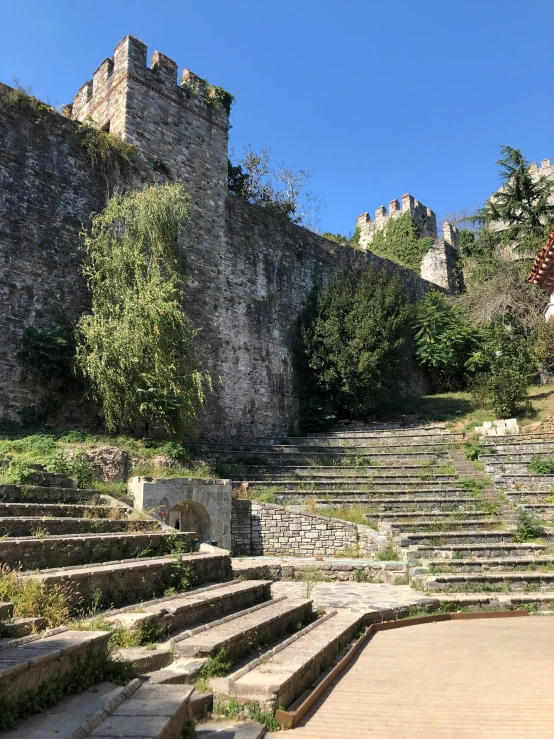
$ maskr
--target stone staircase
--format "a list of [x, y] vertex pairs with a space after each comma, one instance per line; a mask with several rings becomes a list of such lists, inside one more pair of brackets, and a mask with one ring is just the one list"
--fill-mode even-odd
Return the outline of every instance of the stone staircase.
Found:
[[[276, 503], [334, 512], [339, 519], [349, 506], [363, 507], [367, 523], [387, 536], [408, 569], [411, 585], [452, 604], [474, 608], [512, 608], [522, 604], [530, 609], [549, 610], [554, 599], [554, 568], [549, 557], [554, 556], [546, 539], [534, 542], [521, 541], [516, 529], [519, 507], [554, 518], [554, 496], [550, 504], [546, 496], [554, 494], [554, 475], [529, 476], [527, 466], [534, 454], [554, 452], [554, 434], [528, 435], [481, 441], [485, 449], [495, 453], [482, 455], [485, 471], [477, 470], [460, 448], [463, 438], [438, 425], [395, 428], [357, 425], [325, 433], [233, 447], [229, 445], [206, 445], [202, 452], [230, 466], [236, 491], [251, 498], [270, 491]], [[517, 467], [492, 484], [488, 475], [498, 470], [494, 465], [516, 463]], [[513, 459], [516, 448], [520, 456]]]
[[[418, 565], [409, 569], [414, 582], [430, 594], [437, 594], [451, 603], [472, 608], [528, 608], [531, 612], [548, 613], [554, 612], [554, 553], [549, 539], [547, 521], [544, 535], [526, 542], [517, 531], [518, 516], [521, 509], [542, 517], [549, 487], [548, 476], [554, 484], [554, 476], [530, 474], [529, 468], [532, 458], [554, 449], [554, 442], [544, 440], [544, 436], [520, 435], [497, 439], [481, 439], [480, 443], [484, 451], [479, 456], [479, 461], [484, 467], [483, 472], [477, 472], [461, 455], [461, 450], [450, 452], [457, 470], [484, 484], [479, 493], [483, 505], [496, 507], [499, 522], [495, 531], [475, 533], [463, 541], [451, 532], [434, 542], [419, 540], [404, 541], [406, 548], [405, 559], [418, 559]], [[491, 474], [494, 478], [494, 485], [490, 481]]]
[[[310, 598], [271, 597], [270, 580], [231, 581], [231, 559], [221, 550], [191, 552], [193, 532], [179, 532], [143, 515], [139, 518], [126, 504], [94, 491], [72, 488], [70, 480], [50, 476], [36, 480], [37, 485], [5, 485], [0, 487], [0, 554], [4, 567], [15, 573], [20, 584], [31, 582], [46, 588], [67, 587], [72, 620], [69, 625], [47, 630], [46, 616], [24, 617], [17, 613], [21, 603], [0, 603], [0, 717], [0, 728], [20, 720], [18, 726], [4, 735], [15, 738], [47, 735], [55, 724], [59, 739], [93, 736], [181, 737], [191, 719], [227, 702], [240, 691], [249, 703], [269, 712], [298, 698], [337, 658], [359, 629], [364, 616], [337, 612], [314, 613]], [[110, 647], [113, 634], [133, 636], [134, 646]], [[120, 687], [110, 681], [113, 671], [124, 680]], [[194, 686], [198, 680], [212, 692], [200, 693]], [[261, 737], [265, 727], [251, 724]], [[207, 727], [201, 736], [211, 736]]]

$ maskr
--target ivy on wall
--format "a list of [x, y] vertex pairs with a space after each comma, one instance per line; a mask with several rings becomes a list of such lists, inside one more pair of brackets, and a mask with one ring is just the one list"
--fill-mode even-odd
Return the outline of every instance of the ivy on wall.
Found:
[[432, 238], [419, 238], [419, 232], [416, 224], [410, 214], [406, 213], [396, 218], [389, 218], [386, 226], [383, 230], [376, 232], [368, 247], [370, 251], [408, 268], [419, 272], [422, 259], [434, 243]]

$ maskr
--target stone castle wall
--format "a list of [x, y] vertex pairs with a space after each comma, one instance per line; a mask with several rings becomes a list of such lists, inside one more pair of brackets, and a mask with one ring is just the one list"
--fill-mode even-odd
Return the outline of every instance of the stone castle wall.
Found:
[[47, 113], [45, 122], [37, 124], [32, 111], [5, 106], [0, 88], [0, 370], [0, 416], [15, 418], [19, 410], [36, 402], [41, 389], [21, 382], [17, 354], [24, 327], [51, 325], [57, 299], [75, 317], [88, 308], [88, 296], [79, 272], [79, 233], [89, 222], [90, 214], [104, 207], [109, 185], [101, 170], [93, 168], [78, 135], [79, 121], [95, 115], [99, 124], [141, 148], [135, 176], [142, 183], [157, 177], [161, 161], [172, 177], [183, 180], [192, 200], [192, 219], [185, 226], [181, 244], [187, 258], [189, 315], [199, 329], [198, 344], [203, 366], [213, 375], [215, 392], [207, 403], [201, 435], [214, 438], [236, 437], [249, 438], [286, 434], [295, 420], [297, 409], [292, 355], [298, 319], [316, 282], [327, 283], [338, 267], [373, 264], [389, 271], [399, 270], [411, 299], [421, 297], [429, 285], [417, 275], [369, 252], [345, 247], [226, 194], [227, 158], [227, 113], [205, 102], [204, 96], [187, 87], [194, 76], [185, 70], [185, 89], [177, 85], [176, 65], [155, 51], [150, 68], [146, 64], [146, 46], [128, 36], [117, 47], [112, 60], [106, 60], [65, 111], [65, 116]]

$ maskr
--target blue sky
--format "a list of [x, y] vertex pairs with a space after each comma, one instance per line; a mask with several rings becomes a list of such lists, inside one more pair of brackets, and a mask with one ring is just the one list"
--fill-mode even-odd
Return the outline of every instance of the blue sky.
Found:
[[149, 56], [156, 48], [187, 68], [236, 94], [232, 116], [231, 144], [238, 152], [251, 141], [255, 148], [271, 147], [275, 159], [312, 171], [310, 189], [326, 204], [320, 228], [345, 233], [352, 231], [356, 216], [409, 192], [439, 214], [480, 203], [496, 187], [498, 150], [501, 143], [520, 148], [531, 162], [554, 156], [554, 3], [550, 0], [399, 0], [395, 3], [369, 0], [190, 0], [141, 1], [143, 0], [3, 2], [0, 35], [0, 79], [9, 84], [14, 76], [51, 102], [67, 103], [124, 35], [134, 34], [148, 45]]

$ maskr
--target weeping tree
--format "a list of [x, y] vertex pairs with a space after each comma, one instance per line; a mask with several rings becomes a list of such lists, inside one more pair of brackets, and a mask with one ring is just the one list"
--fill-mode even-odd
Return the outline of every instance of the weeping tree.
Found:
[[77, 328], [77, 364], [90, 383], [92, 395], [102, 405], [106, 428], [110, 431], [161, 426], [171, 437], [194, 432], [208, 379], [200, 370], [194, 346], [195, 331], [185, 313], [185, 290], [186, 262], [177, 245], [183, 221], [189, 217], [189, 199], [181, 184], [166, 184], [113, 195], [102, 212], [93, 216], [91, 231], [81, 237], [84, 254], [83, 273], [91, 293], [92, 313], [82, 317]]

